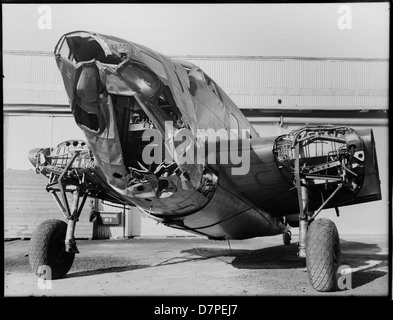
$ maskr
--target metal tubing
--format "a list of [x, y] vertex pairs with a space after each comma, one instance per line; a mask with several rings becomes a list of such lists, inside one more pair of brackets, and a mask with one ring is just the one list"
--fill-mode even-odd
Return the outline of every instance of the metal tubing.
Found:
[[55, 191], [51, 191], [50, 193], [53, 197], [60, 210], [61, 210], [66, 219], [69, 219], [70, 217], [70, 216], [66, 208], [64, 207]]
[[327, 204], [335, 195], [342, 187], [342, 185], [338, 185], [338, 186], [334, 191], [328, 198], [319, 208], [311, 217], [310, 220], [314, 220], [315, 218], [320, 212]]
[[72, 204], [71, 215], [69, 218], [67, 222], [67, 228], [65, 242], [65, 246], [66, 252], [72, 252], [79, 253], [78, 248], [77, 250], [74, 234], [75, 230], [75, 226], [78, 219], [78, 208], [79, 200], [80, 196], [79, 189], [76, 189], [73, 193], [73, 199]]
[[59, 188], [64, 205], [65, 203], [65, 208], [68, 215], [69, 216], [71, 216], [72, 213], [69, 206], [68, 200], [66, 194], [66, 186], [67, 185], [63, 184], [62, 179], [61, 181], [63, 173], [59, 178]]
[[306, 257], [306, 235], [308, 227], [308, 191], [306, 186], [305, 185], [301, 185], [301, 198], [303, 210], [300, 212], [299, 217], [299, 249], [298, 253], [299, 257], [304, 258]]
[[85, 193], [82, 200], [81, 205], [79, 207], [77, 214], [77, 220], [78, 220], [84, 205], [88, 195], [89, 194]]
[[295, 149], [295, 171], [294, 173], [295, 177], [295, 181], [298, 194], [299, 212], [299, 241], [298, 256], [302, 258], [306, 258], [306, 236], [308, 225], [308, 192], [305, 180], [301, 181], [300, 176], [299, 151], [299, 144], [296, 144]]
[[60, 190], [63, 201], [66, 207], [64, 208], [66, 209], [68, 214], [72, 216], [72, 212], [70, 210], [68, 202], [66, 195], [66, 186], [64, 182], [63, 181], [64, 176], [67, 171], [71, 166], [80, 152], [78, 151], [76, 151], [66, 166], [63, 170], [58, 179], [59, 188]]
[[306, 237], [308, 226], [308, 220], [306, 219], [300, 219], [299, 222], [299, 241], [298, 256], [301, 258], [306, 258]]
[[305, 187], [305, 181], [301, 181], [303, 182], [301, 186], [301, 195], [303, 207], [303, 211], [301, 214], [301, 215], [303, 218], [307, 218], [308, 214], [308, 199], [309, 201], [308, 194], [308, 190], [306, 185]]
[[296, 140], [297, 144], [298, 143], [308, 140], [312, 140], [310, 143], [314, 142], [315, 140], [328, 141], [336, 142], [341, 143], [345, 143], [346, 141], [345, 139], [337, 138], [338, 137], [320, 136], [306, 136], [308, 137], [301, 138]]
[[297, 144], [295, 148], [295, 166], [294, 173], [295, 183], [297, 191], [298, 197], [299, 210], [299, 214], [302, 214], [303, 210], [303, 205], [301, 193], [301, 188], [300, 173], [299, 154], [299, 144]]

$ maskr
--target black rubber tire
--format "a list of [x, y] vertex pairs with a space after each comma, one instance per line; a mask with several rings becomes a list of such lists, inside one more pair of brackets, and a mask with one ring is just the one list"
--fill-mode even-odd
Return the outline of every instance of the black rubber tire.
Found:
[[314, 289], [321, 292], [337, 291], [337, 271], [341, 261], [341, 255], [339, 235], [335, 224], [329, 219], [322, 218], [312, 222], [308, 229], [306, 237], [306, 262], [309, 279]]
[[30, 241], [29, 258], [30, 263], [33, 273], [40, 277], [40, 266], [49, 266], [51, 269], [51, 278], [56, 279], [64, 277], [70, 269], [73, 263], [75, 257], [75, 253], [69, 253], [65, 252], [65, 240], [67, 225], [64, 221], [56, 219], [50, 219], [43, 222], [39, 225], [37, 227], [33, 233]]

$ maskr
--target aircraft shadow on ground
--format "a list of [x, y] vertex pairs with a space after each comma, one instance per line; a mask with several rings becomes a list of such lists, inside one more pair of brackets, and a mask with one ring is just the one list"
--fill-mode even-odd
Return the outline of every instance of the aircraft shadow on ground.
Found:
[[[234, 249], [210, 246], [208, 247], [200, 246], [181, 251], [177, 256], [157, 262], [153, 264], [137, 264], [135, 260], [131, 261], [126, 261], [121, 258], [112, 257], [106, 259], [106, 263], [101, 262], [102, 259], [92, 259], [92, 261], [84, 259], [84, 263], [79, 266], [75, 264], [65, 278], [71, 278], [89, 276], [107, 273], [116, 273], [148, 268], [152, 268], [187, 263], [195, 261], [214, 259], [218, 259], [235, 267], [241, 269], [287, 269], [306, 268], [306, 263], [305, 259], [298, 258], [297, 253], [298, 249], [295, 242], [290, 245], [281, 245], [260, 249]], [[352, 288], [359, 287], [387, 274], [388, 264], [388, 254], [381, 253], [381, 248], [376, 244], [352, 241], [348, 241], [341, 239], [341, 265], [346, 265], [353, 269], [362, 268], [352, 273]], [[22, 258], [18, 263], [19, 272], [26, 271], [30, 269], [27, 258]], [[12, 260], [12, 257], [8, 257], [8, 264], [6, 257], [5, 266], [5, 270], [12, 271], [15, 269], [16, 262]], [[374, 261], [374, 264], [368, 267], [368, 261]]]
[[[388, 254], [382, 253], [380, 248], [377, 244], [363, 243], [364, 242], [346, 241], [341, 239], [341, 265], [346, 265], [352, 269], [362, 268], [359, 270], [355, 270], [352, 274], [352, 288], [356, 288], [371, 282], [378, 278], [382, 277], [388, 273]], [[369, 261], [375, 261], [371, 266], [367, 267]], [[383, 268], [383, 270], [379, 269]]]
[[104, 268], [100, 268], [92, 270], [88, 270], [78, 271], [73, 272], [72, 270], [63, 278], [65, 279], [79, 277], [91, 276], [101, 274], [116, 273], [128, 271], [141, 269], [146, 268], [151, 266], [148, 265], [127, 265], [123, 266], [117, 266]]
[[306, 265], [305, 259], [298, 258], [297, 253], [297, 244], [292, 244], [290, 245], [282, 245], [260, 249], [252, 250], [254, 249], [239, 249], [202, 247], [181, 251], [184, 252], [191, 253], [209, 258], [229, 257], [234, 259], [230, 263], [235, 267], [241, 269], [277, 269], [282, 268], [286, 269], [297, 268], [304, 268]]
[[[231, 263], [235, 268], [244, 269], [293, 269], [306, 267], [306, 260], [298, 257], [297, 254], [298, 249], [296, 243], [289, 245], [282, 245], [260, 249], [253, 250], [243, 249], [234, 249], [203, 247], [194, 248], [189, 250], [181, 251], [209, 258], [232, 257], [233, 259]], [[364, 243], [362, 242], [348, 241], [341, 239], [341, 265], [345, 265], [353, 269], [362, 268], [359, 270], [355, 270], [352, 274], [352, 288], [359, 287], [387, 274], [388, 260], [388, 254], [381, 254], [381, 248], [376, 244]], [[366, 267], [368, 261], [375, 261], [372, 266]], [[381, 268], [387, 271], [377, 270]]]
[[[190, 254], [186, 255], [180, 255], [182, 256], [170, 258], [154, 264], [139, 264], [141, 265], [131, 263], [126, 265], [123, 260], [120, 264], [122, 265], [108, 267], [96, 268], [92, 270], [72, 270], [63, 278], [69, 278], [91, 276], [100, 274], [111, 273], [116, 273], [149, 268], [155, 268], [163, 266], [173, 265], [180, 264], [193, 261], [204, 260], [211, 258], [209, 257], [200, 257]], [[108, 260], [107, 263], [117, 264], [117, 259], [113, 257], [113, 258]], [[99, 264], [99, 262], [96, 263]]]

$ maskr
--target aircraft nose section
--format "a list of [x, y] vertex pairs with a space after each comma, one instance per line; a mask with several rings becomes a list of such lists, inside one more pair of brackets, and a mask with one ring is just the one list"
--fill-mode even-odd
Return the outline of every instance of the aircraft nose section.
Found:
[[[121, 39], [82, 31], [66, 34], [61, 38], [55, 49], [55, 55], [58, 62], [59, 68], [63, 75], [68, 95], [71, 101], [75, 95], [74, 88], [76, 85], [77, 90], [76, 94], [82, 99], [86, 109], [90, 107], [87, 102], [91, 103], [96, 100], [99, 89], [104, 85], [108, 93], [127, 95], [133, 95], [137, 93], [149, 100], [155, 98], [160, 90], [162, 84], [160, 76], [166, 80], [166, 76], [164, 68], [159, 61], [139, 50], [136, 45]], [[91, 113], [89, 109], [84, 111]]]

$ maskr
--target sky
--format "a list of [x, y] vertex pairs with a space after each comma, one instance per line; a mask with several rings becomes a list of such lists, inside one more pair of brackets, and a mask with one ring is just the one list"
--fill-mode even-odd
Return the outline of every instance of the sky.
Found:
[[142, 44], [164, 54], [172, 56], [197, 55], [234, 56], [288, 56], [311, 57], [389, 58], [389, 22], [390, 6], [389, 2], [376, 3], [277, 4], [2, 4], [3, 50], [53, 51], [58, 39], [65, 33], [77, 30], [91, 31], [120, 37], [136, 43]]

